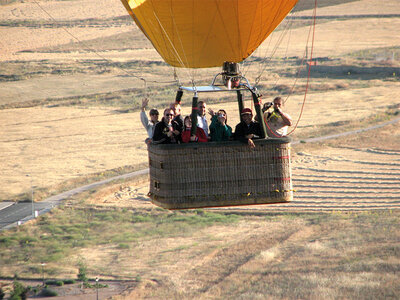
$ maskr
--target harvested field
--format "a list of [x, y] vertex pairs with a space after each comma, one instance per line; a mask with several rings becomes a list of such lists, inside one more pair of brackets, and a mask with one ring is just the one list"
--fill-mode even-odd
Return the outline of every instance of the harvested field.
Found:
[[[294, 190], [294, 200], [289, 203], [281, 204], [208, 209], [212, 211], [258, 212], [285, 211], [302, 211], [313, 212], [391, 210], [400, 208], [400, 150], [400, 130], [397, 123], [356, 135], [340, 138], [340, 144], [338, 139], [328, 140], [324, 142], [308, 144], [307, 143], [293, 145], [292, 154], [292, 175]], [[146, 195], [148, 191], [148, 184], [145, 180], [140, 184], [128, 185], [104, 198], [92, 199], [91, 203], [105, 206], [120, 205], [124, 207], [150, 207]], [[386, 147], [376, 147], [377, 143]]]

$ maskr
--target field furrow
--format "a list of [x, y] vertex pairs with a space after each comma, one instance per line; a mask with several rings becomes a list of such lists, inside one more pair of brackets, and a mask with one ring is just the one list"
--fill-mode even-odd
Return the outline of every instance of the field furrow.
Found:
[[[299, 153], [294, 160], [292, 176], [293, 180], [294, 196], [293, 202], [282, 207], [295, 209], [318, 210], [353, 210], [376, 209], [387, 209], [400, 208], [400, 190], [399, 151], [378, 149], [359, 149], [348, 147], [333, 150], [331, 156], [315, 154]], [[304, 156], [311, 159], [298, 158]]]

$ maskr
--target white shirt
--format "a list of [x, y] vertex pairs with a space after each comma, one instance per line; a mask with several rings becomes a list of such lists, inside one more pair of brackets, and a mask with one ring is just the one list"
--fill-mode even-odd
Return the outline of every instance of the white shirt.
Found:
[[142, 123], [148, 134], [148, 138], [150, 138], [150, 140], [153, 136], [155, 124], [148, 120], [148, 118], [145, 111], [141, 111], [140, 114], [140, 118]]
[[208, 125], [207, 121], [206, 116], [197, 116], [197, 127], [199, 127], [203, 129], [207, 137], [208, 137]]
[[[269, 137], [282, 137], [287, 135], [288, 127], [284, 121], [281, 115], [275, 112], [272, 112], [272, 114], [268, 120], [268, 125], [267, 132]], [[287, 114], [285, 115], [289, 118], [291, 117]]]

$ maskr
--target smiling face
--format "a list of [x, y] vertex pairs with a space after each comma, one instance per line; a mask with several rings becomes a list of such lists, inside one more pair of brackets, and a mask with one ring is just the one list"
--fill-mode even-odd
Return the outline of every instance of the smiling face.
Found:
[[158, 122], [159, 114], [157, 113], [152, 113], [151, 115], [150, 113], [150, 118], [151, 122], [156, 123]]
[[205, 116], [206, 114], [206, 104], [204, 102], [200, 101], [198, 104], [198, 112], [200, 116]]
[[166, 109], [164, 112], [164, 119], [166, 123], [170, 124], [174, 116], [174, 113], [172, 109]]
[[252, 114], [248, 113], [244, 114], [241, 115], [243, 121], [248, 125], [251, 123], [252, 119]]
[[186, 117], [184, 121], [185, 128], [191, 128], [192, 124], [192, 123], [190, 118]]

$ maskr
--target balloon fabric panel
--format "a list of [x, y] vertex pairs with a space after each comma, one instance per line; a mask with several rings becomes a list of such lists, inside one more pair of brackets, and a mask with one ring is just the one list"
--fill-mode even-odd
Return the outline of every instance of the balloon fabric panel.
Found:
[[166, 62], [174, 67], [199, 68], [222, 66], [224, 61], [241, 62], [254, 52], [257, 48], [280, 23], [296, 4], [298, 0], [120, 0], [141, 30], [152, 43], [154, 47]]

